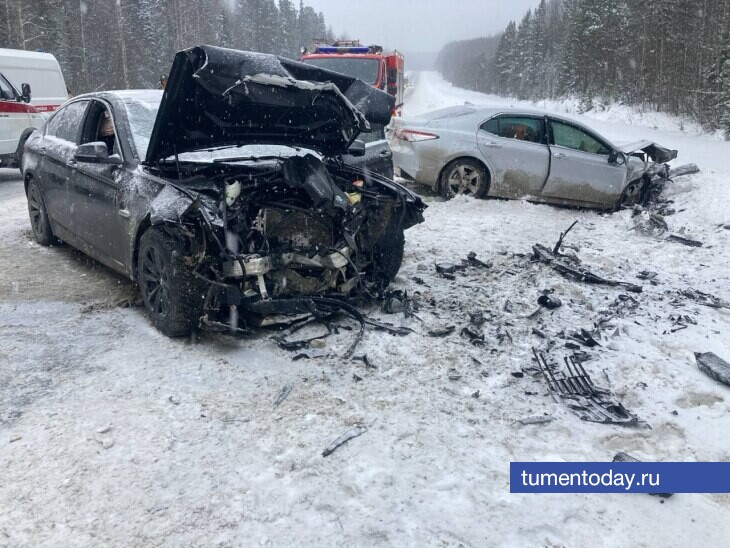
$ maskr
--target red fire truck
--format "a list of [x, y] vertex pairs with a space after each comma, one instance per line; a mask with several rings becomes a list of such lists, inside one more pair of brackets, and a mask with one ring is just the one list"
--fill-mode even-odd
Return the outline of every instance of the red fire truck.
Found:
[[376, 45], [362, 46], [359, 40], [341, 40], [330, 44], [325, 40], [315, 39], [312, 53], [304, 49], [300, 60], [306, 63], [345, 74], [359, 79], [396, 97], [396, 102], [394, 115], [399, 115], [403, 106], [404, 84], [404, 56], [396, 50], [389, 52], [384, 52], [382, 47]]

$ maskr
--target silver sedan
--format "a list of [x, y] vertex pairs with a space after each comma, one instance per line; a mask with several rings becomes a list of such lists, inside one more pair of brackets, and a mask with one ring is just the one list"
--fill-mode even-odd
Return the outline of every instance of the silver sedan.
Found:
[[538, 111], [480, 107], [466, 105], [435, 111], [410, 120], [395, 119], [389, 134], [396, 175], [431, 187], [448, 198], [458, 194], [480, 197], [490, 196], [576, 206], [609, 209], [637, 201], [647, 192], [653, 177], [665, 171], [663, 164], [675, 158], [678, 151], [666, 149], [647, 140], [625, 146], [617, 146], [588, 127], [573, 120]]

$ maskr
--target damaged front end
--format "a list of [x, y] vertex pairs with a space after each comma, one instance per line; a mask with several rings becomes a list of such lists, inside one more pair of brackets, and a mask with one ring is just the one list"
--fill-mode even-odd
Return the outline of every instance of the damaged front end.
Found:
[[189, 264], [207, 292], [200, 327], [219, 330], [241, 330], [258, 325], [268, 316], [327, 313], [357, 296], [377, 294], [386, 286], [400, 265], [404, 230], [422, 221], [423, 204], [419, 198], [391, 181], [360, 175], [350, 168], [325, 163], [313, 153], [282, 158], [263, 158], [197, 167], [194, 175], [168, 185], [153, 204], [151, 219], [153, 224], [163, 223], [188, 240]]
[[643, 140], [619, 147], [626, 158], [628, 173], [628, 183], [617, 205], [618, 207], [639, 204], [645, 205], [658, 199], [669, 179], [669, 173], [670, 169], [668, 163], [679, 155], [677, 150], [669, 149], [648, 140]]

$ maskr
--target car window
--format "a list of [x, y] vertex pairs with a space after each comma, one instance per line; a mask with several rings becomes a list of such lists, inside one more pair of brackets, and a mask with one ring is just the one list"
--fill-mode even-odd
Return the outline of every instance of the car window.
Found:
[[46, 130], [46, 135], [53, 136], [73, 143], [77, 143], [80, 127], [83, 120], [88, 101], [77, 101], [59, 109], [49, 121]]
[[383, 125], [375, 124], [371, 124], [372, 131], [368, 133], [363, 132], [358, 135], [357, 139], [365, 143], [370, 143], [380, 141], [385, 139], [385, 131]]
[[498, 118], [492, 118], [481, 125], [482, 130], [495, 135], [499, 135], [499, 122]]
[[531, 117], [499, 116], [489, 120], [481, 125], [481, 129], [500, 137], [536, 143], [545, 143], [545, 125], [543, 119]]
[[14, 100], [16, 99], [14, 90], [10, 83], [0, 74], [0, 99], [5, 100]]
[[595, 154], [606, 155], [610, 154], [610, 150], [605, 144], [584, 131], [576, 127], [566, 123], [551, 121], [552, 135], [552, 144], [572, 149]]

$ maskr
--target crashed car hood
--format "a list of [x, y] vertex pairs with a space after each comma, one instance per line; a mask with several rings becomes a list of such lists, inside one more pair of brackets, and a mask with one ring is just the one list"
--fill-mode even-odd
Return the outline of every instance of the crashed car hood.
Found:
[[657, 163], [665, 163], [677, 158], [678, 151], [666, 148], [651, 141], [646, 140], [642, 140], [619, 146], [620, 150], [626, 154], [630, 154], [638, 152], [644, 152], [652, 160]]
[[176, 54], [151, 136], [146, 158], [148, 164], [180, 153], [227, 145], [274, 144], [314, 149], [328, 156], [344, 153], [360, 132], [370, 130], [369, 123], [388, 125], [395, 100], [392, 96], [354, 78], [273, 55], [241, 51], [210, 46], [197, 46]]

